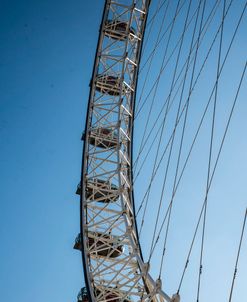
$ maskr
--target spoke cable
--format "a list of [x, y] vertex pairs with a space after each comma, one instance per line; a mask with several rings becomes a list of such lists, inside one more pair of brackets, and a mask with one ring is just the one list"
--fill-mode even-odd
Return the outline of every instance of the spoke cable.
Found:
[[[214, 166], [210, 179], [209, 184], [208, 190], [211, 190], [210, 189], [215, 173], [219, 160], [223, 147], [228, 130], [236, 104], [245, 74], [247, 65], [247, 61], [246, 61], [243, 72], [242, 71], [241, 77], [236, 94], [234, 100], [228, 119], [223, 136], [221, 142], [220, 146]], [[179, 293], [183, 282], [186, 271], [187, 270], [191, 254], [195, 240], [199, 226], [202, 216], [205, 205], [205, 199], [204, 199], [200, 213], [195, 230], [186, 260], [185, 264], [179, 284], [178, 288], [177, 293]], [[246, 2], [245, 9], [247, 4]]]
[[[162, 139], [163, 135], [164, 126], [166, 121], [167, 114], [169, 102], [167, 102], [166, 108], [166, 112], [162, 122], [162, 127], [158, 144], [155, 157], [154, 163], [152, 171], [152, 176], [153, 176], [156, 166], [157, 162]], [[170, 42], [173, 30], [176, 20], [176, 18], [174, 17], [173, 19], [174, 21], [169, 33], [168, 42], [166, 46], [165, 52], [163, 58], [160, 70], [161, 71], [164, 65], [165, 60], [168, 49]], [[145, 215], [146, 211], [146, 205], [145, 205], [143, 214], [142, 221], [139, 233], [139, 237], [140, 236], [142, 231], [144, 220]], [[160, 72], [158, 80], [156, 84], [155, 90], [153, 98], [157, 97], [156, 96], [157, 91], [160, 79], [161, 73], [162, 72]], [[180, 3], [181, 0], [178, 0], [176, 8], [175, 16], [176, 16]], [[150, 190], [147, 194], [147, 199], [148, 201], [149, 197]]]
[[[173, 184], [172, 195], [171, 202], [170, 200], [171, 205], [169, 209], [168, 220], [165, 234], [165, 238], [163, 247], [163, 251], [161, 260], [160, 271], [160, 277], [162, 271], [164, 259], [166, 248], [168, 234], [170, 223], [172, 207], [177, 180], [182, 150], [184, 138], [186, 124], [188, 115], [189, 103], [189, 101], [186, 106], [186, 110], [185, 114], [180, 143], [178, 156], [175, 175]], [[196, 53], [193, 66], [190, 83], [189, 90], [190, 91], [193, 83], [196, 64], [198, 52], [200, 38], [202, 30], [202, 27], [205, 10], [206, 4], [206, 0], [204, 0], [201, 18], [198, 35]], [[184, 87], [183, 87], [180, 98], [183, 98]], [[194, 38], [194, 34], [191, 43], [191, 47], [193, 44]], [[197, 23], [197, 19], [196, 22], [195, 27], [196, 29]]]
[[[194, 145], [200, 129], [206, 114], [210, 101], [211, 103], [212, 96], [214, 92], [215, 86], [214, 87], [211, 93], [210, 97], [203, 114], [196, 133], [189, 152], [184, 165], [178, 181], [178, 183], [176, 187], [176, 192], [183, 174]], [[180, 117], [178, 122], [179, 122], [182, 116], [185, 109], [185, 107], [193, 91], [205, 65], [207, 61], [217, 37], [221, 28], [221, 26], [219, 26], [218, 30], [213, 40], [205, 58], [203, 64], [202, 64], [194, 83], [187, 100], [181, 112]], [[152, 177], [148, 187], [145, 193], [137, 212], [136, 217], [139, 214], [144, 202], [145, 198], [153, 180], [159, 169], [162, 161], [169, 145], [172, 138], [172, 135], [171, 135], [162, 155], [155, 171], [154, 177]], [[221, 73], [227, 59], [238, 29], [243, 16], [244, 11], [243, 11], [230, 43], [221, 68]], [[231, 0], [231, 1], [226, 12], [225, 17], [226, 17], [232, 4], [234, 0]], [[176, 131], [174, 127], [173, 132]], [[177, 127], [177, 123], [175, 127]]]
[[[197, 137], [198, 135], [208, 108], [213, 96], [215, 88], [215, 83], [207, 104], [200, 122], [197, 131], [195, 135], [190, 149], [186, 159], [176, 186], [175, 194], [176, 192], [187, 164], [190, 156]], [[229, 46], [228, 48], [220, 70], [219, 76], [220, 76], [225, 65], [227, 59], [234, 40], [245, 11], [247, 6], [247, 0], [241, 15], [239, 19]], [[156, 246], [159, 240], [160, 235], [164, 226], [164, 224], [166, 220], [169, 208], [171, 204], [172, 203], [170, 203], [167, 211], [160, 228], [158, 233], [154, 247], [152, 253], [153, 253]], [[209, 187], [210, 187], [217, 164], [221, 150], [223, 146], [222, 142], [216, 161], [209, 185]], [[227, 130], [226, 131], [224, 134], [223, 141], [223, 143], [225, 138]], [[229, 121], [227, 125], [227, 129], [229, 125], [230, 121]], [[242, 75], [241, 82], [242, 84], [242, 79], [244, 75]], [[239, 92], [240, 88], [239, 86], [238, 92], [237, 95]], [[245, 69], [243, 73], [244, 74], [245, 73]], [[232, 115], [232, 110], [230, 115]], [[236, 104], [236, 99], [235, 102]]]
[[239, 258], [242, 244], [243, 237], [245, 229], [247, 214], [247, 209], [246, 209], [243, 223], [240, 239], [237, 255], [234, 271], [231, 287], [229, 299], [229, 302], [233, 301], [232, 300], [232, 296], [235, 283], [236, 275], [237, 275], [238, 265]]
[[[149, 90], [140, 107], [137, 111], [136, 109], [135, 119], [137, 119], [144, 107], [147, 102], [149, 97], [154, 89], [155, 89], [157, 81], [158, 81], [160, 74], [162, 74], [168, 64], [175, 53], [175, 52], [180, 44], [182, 37], [183, 33], [179, 38], [166, 62], [165, 63], [161, 69], [157, 77], [156, 77], [152, 86]], [[170, 23], [166, 30], [165, 34], [167, 33], [169, 28], [171, 28], [176, 20], [177, 16], [177, 12], [173, 19]], [[188, 29], [191, 23], [197, 12], [197, 8], [192, 15], [189, 22], [188, 23], [186, 28], [185, 31]], [[155, 52], [157, 48], [157, 45], [156, 48], [151, 52]], [[185, 0], [180, 8], [181, 9], [185, 2]], [[147, 59], [150, 60], [151, 56], [152, 53], [151, 53], [149, 58]], [[142, 98], [139, 98], [139, 103], [141, 99]], [[139, 73], [140, 74], [142, 69], [141, 69]]]
[[[168, 173], [170, 162], [172, 152], [173, 148], [174, 140], [175, 136], [175, 132], [174, 132], [170, 146], [170, 150], [166, 167], [165, 174], [162, 187], [161, 194], [160, 198], [159, 203], [158, 209], [155, 221], [155, 225], [153, 233], [151, 246], [150, 249], [150, 255], [151, 253], [154, 242], [156, 232], [160, 215], [161, 207], [164, 193], [166, 181]], [[182, 98], [180, 98], [178, 107], [177, 112], [175, 124], [177, 123], [179, 115], [182, 102]], [[191, 1], [190, 0], [186, 17], [185, 26], [185, 28], [188, 20], [191, 5]], [[184, 30], [183, 35], [183, 37], [181, 41], [181, 44], [179, 49], [178, 58], [180, 58], [180, 54], [182, 49], [183, 44], [183, 40], [185, 32]], [[176, 73], [174, 73], [173, 81], [171, 87], [172, 90], [173, 84], [174, 80], [175, 82], [175, 77]], [[176, 71], [178, 64], [178, 60], [177, 63], [175, 70]], [[186, 77], [184, 78], [184, 82], [185, 84]], [[190, 47], [190, 55], [192, 50]], [[196, 27], [195, 25], [194, 32]], [[168, 95], [171, 96], [171, 93]], [[194, 37], [194, 33], [193, 31], [193, 35]], [[199, 13], [199, 8], [198, 11]], [[192, 44], [193, 46], [193, 41]]]
[[[143, 145], [143, 143], [146, 133], [153, 107], [155, 98], [153, 96], [152, 100], [146, 120], [142, 137], [139, 150], [140, 149], [141, 149]], [[146, 73], [145, 74], [144, 83], [143, 83], [140, 95], [139, 100], [141, 100], [143, 95], [150, 72], [153, 62], [155, 52], [153, 52], [151, 59], [149, 63], [148, 69]], [[163, 16], [161, 23], [156, 41], [154, 48], [154, 50], [157, 46], [158, 41], [163, 28], [165, 22], [168, 9], [170, 2], [170, 0], [168, 0]], [[138, 161], [138, 156], [137, 158], [137, 163]], [[138, 111], [138, 107], [136, 110]], [[135, 174], [135, 170], [134, 168], [134, 172]], [[169, 39], [168, 42], [166, 43], [169, 43]]]
[[206, 186], [205, 203], [203, 219], [202, 236], [201, 241], [200, 256], [200, 260], [198, 277], [197, 298], [197, 302], [199, 302], [200, 294], [201, 282], [201, 278], [203, 266], [202, 264], [203, 262], [203, 254], [204, 250], [205, 234], [206, 224], [207, 212], [208, 198], [208, 194], [209, 190], [208, 189], [210, 177], [211, 163], [212, 160], [213, 144], [215, 128], [216, 110], [216, 109], [218, 94], [219, 72], [220, 72], [221, 56], [223, 39], [224, 23], [224, 19], [226, 4], [226, 0], [224, 0], [223, 7], [222, 20], [222, 24], [220, 38], [219, 51], [218, 55], [217, 70], [216, 77], [215, 94], [213, 106], [213, 113], [210, 138], [209, 156], [208, 163], [207, 182]]
[[[164, 110], [166, 103], [165, 101], [159, 113], [148, 134], [142, 147], [140, 147], [138, 152], [137, 157], [133, 165], [136, 168], [139, 158], [145, 147], [148, 140], [151, 136], [151, 134], [154, 130], [160, 117]], [[206, 29], [202, 36], [202, 41], [211, 23], [216, 12], [218, 6], [220, 2], [221, 1], [217, 0], [208, 17], [203, 27], [203, 29], [207, 28]], [[187, 61], [186, 61], [181, 69], [181, 70], [175, 82], [174, 87], [174, 89], [187, 63]], [[173, 103], [174, 100], [184, 80], [185, 79], [182, 79], [179, 84], [176, 92], [171, 103]], [[153, 145], [155, 141], [160, 130], [161, 126], [160, 126], [151, 144], [151, 149]], [[178, 45], [179, 44], [177, 44], [172, 53], [168, 59], [169, 61], [172, 56]], [[153, 86], [145, 99], [146, 102], [150, 94], [154, 86]], [[136, 178], [137, 177], [140, 171], [139, 170], [137, 174]], [[196, 42], [193, 48], [193, 50], [196, 45]], [[192, 62], [194, 58], [195, 57], [192, 57]], [[197, 10], [196, 10], [194, 14], [195, 14]], [[142, 165], [140, 166], [143, 166], [143, 162]], [[142, 168], [138, 169], [141, 170], [141, 169]]]

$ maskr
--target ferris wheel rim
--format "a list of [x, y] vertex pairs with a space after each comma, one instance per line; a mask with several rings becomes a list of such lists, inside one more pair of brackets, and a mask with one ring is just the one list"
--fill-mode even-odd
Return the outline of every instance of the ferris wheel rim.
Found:
[[[205, 114], [203, 114], [179, 177], [179, 182], [176, 184], [177, 171], [173, 186], [175, 190], [161, 224], [157, 229], [155, 223], [152, 239], [148, 262], [144, 263], [140, 241], [144, 219], [147, 221], [149, 195], [145, 198], [153, 179], [153, 173], [146, 192], [136, 214], [134, 188], [136, 173], [133, 169], [136, 163], [133, 159], [133, 138], [138, 76], [148, 10], [138, 17], [140, 28], [132, 24], [134, 7], [128, 7], [124, 4], [117, 4], [124, 1], [136, 3], [139, 1], [146, 4], [152, 0], [106, 0], [98, 40], [90, 88], [85, 130], [82, 136], [84, 143], [83, 149], [81, 181], [75, 193], [80, 195], [80, 233], [77, 237], [74, 248], [81, 251], [85, 283], [87, 290], [87, 299], [78, 298], [78, 302], [166, 302], [180, 302], [179, 293], [194, 242], [194, 237], [197, 232], [196, 226], [182, 275], [176, 294], [171, 297], [162, 291], [161, 277], [165, 255], [170, 216], [166, 226], [166, 217], [173, 200], [176, 190], [182, 176]], [[226, 14], [224, 1], [222, 20], [216, 32], [193, 84], [194, 68], [192, 73], [188, 99], [179, 115], [180, 105], [177, 113], [179, 123], [184, 108], [188, 108], [191, 92], [194, 88], [216, 40], [219, 30], [222, 38], [224, 21], [231, 4], [227, 7]], [[166, 231], [162, 253], [160, 259], [159, 278], [155, 281], [149, 274], [150, 261], [155, 247], [159, 247], [163, 239], [159, 236], [165, 224]], [[195, 65], [197, 54], [197, 49], [201, 43], [201, 32], [205, 35], [217, 9], [217, 1], [208, 15], [207, 20], [201, 30], [206, 0], [204, 2], [196, 45]], [[221, 66], [219, 54], [216, 84], [220, 75], [247, 5], [246, 3], [234, 31]], [[123, 10], [129, 10], [127, 20], [119, 18], [114, 19], [109, 13], [111, 5], [120, 5]], [[246, 69], [245, 65], [228, 122], [213, 171], [215, 170], [230, 120]], [[116, 53], [123, 51], [122, 58], [117, 58], [111, 54], [112, 49], [106, 45], [105, 40], [109, 41], [118, 48]], [[193, 42], [197, 21], [196, 21], [191, 41], [191, 45], [186, 65], [186, 72], [191, 63], [189, 59], [193, 49]], [[208, 172], [211, 168], [211, 154], [214, 129], [214, 114], [213, 116]], [[204, 227], [201, 244], [200, 273], [201, 269], [204, 233]], [[206, 217], [204, 207], [204, 201], [202, 209], [204, 212], [203, 225], [205, 225]], [[158, 209], [156, 219], [156, 223], [161, 222]], [[200, 276], [199, 274], [197, 298], [200, 291]], [[141, 221], [140, 234], [138, 231], [137, 220]], [[129, 56], [128, 47], [132, 47], [134, 51]], [[203, 112], [207, 112], [210, 97]], [[177, 130], [177, 118], [172, 134]], [[199, 15], [200, 8], [198, 4], [196, 19]], [[168, 99], [173, 92], [173, 81]], [[160, 166], [160, 160], [156, 170], [154, 167], [155, 175]], [[214, 109], [217, 99], [217, 93], [215, 93]], [[142, 217], [137, 215], [142, 207]], [[179, 166], [180, 150], [176, 167]], [[166, 146], [161, 156], [162, 160], [166, 150]], [[165, 177], [162, 188], [162, 194], [166, 179]], [[179, 54], [174, 61], [179, 62]], [[185, 83], [186, 75], [180, 83]], [[218, 53], [221, 54], [221, 42]], [[200, 224], [200, 215], [196, 225]], [[140, 154], [141, 146], [138, 152], [138, 159]], [[164, 196], [160, 196], [160, 204]], [[176, 67], [173, 76], [175, 80]], [[131, 272], [128, 276], [127, 268]], [[160, 253], [157, 248], [155, 253]], [[180, 103], [183, 94], [181, 92]], [[210, 178], [210, 184], [214, 174]], [[118, 65], [119, 69], [113, 67]], [[184, 29], [187, 23], [187, 16]], [[190, 20], [194, 18], [194, 13]], [[146, 159], [146, 155], [141, 167]]]
[[[89, 144], [88, 136], [90, 116], [90, 109], [93, 91], [93, 81], [97, 76], [97, 60], [98, 60], [100, 44], [102, 43], [102, 34], [104, 26], [107, 20], [106, 12], [108, 7], [112, 1], [106, 0], [104, 7], [102, 21], [100, 26], [100, 30], [97, 45], [94, 63], [92, 78], [90, 85], [89, 99], [88, 104], [86, 120], [85, 127], [85, 137], [83, 149], [82, 160], [81, 186], [80, 199], [80, 238], [82, 245], [81, 253], [84, 270], [84, 277], [86, 285], [87, 291], [89, 293], [88, 297], [90, 302], [95, 302], [92, 298], [94, 295], [90, 282], [92, 282], [87, 278], [90, 274], [88, 265], [86, 252], [87, 252], [85, 233], [84, 220], [84, 207], [85, 185], [84, 187], [85, 180], [85, 176], [86, 158], [85, 154]], [[136, 257], [142, 272], [145, 271], [142, 276], [143, 282], [147, 292], [150, 293], [150, 287], [154, 291], [153, 295], [152, 300], [157, 301], [179, 301], [179, 295], [175, 296], [171, 299], [167, 294], [162, 291], [160, 282], [154, 281], [148, 272], [149, 267], [144, 264], [138, 233], [136, 218], [135, 206], [134, 199], [134, 191], [131, 184], [131, 193], [130, 195], [132, 207], [134, 215], [133, 219], [134, 223], [133, 226], [137, 241], [135, 249], [137, 249], [139, 253]], [[130, 157], [130, 167], [129, 171], [130, 173], [129, 177], [132, 184], [133, 178], [133, 171], [132, 167], [133, 161], [133, 141], [131, 140], [129, 153]], [[139, 65], [143, 43], [140, 42], [138, 63], [134, 81], [135, 87], [137, 86]], [[134, 109], [133, 111], [133, 115], [131, 119], [130, 118], [131, 135], [133, 135], [134, 122]], [[134, 88], [134, 95], [132, 99], [133, 103], [133, 109], [135, 108], [136, 90]], [[143, 36], [145, 31], [146, 21], [148, 9], [147, 10], [144, 25]], [[148, 8], [151, 1], [147, 0], [146, 2], [147, 8]], [[157, 293], [160, 297], [158, 300], [155, 296]]]

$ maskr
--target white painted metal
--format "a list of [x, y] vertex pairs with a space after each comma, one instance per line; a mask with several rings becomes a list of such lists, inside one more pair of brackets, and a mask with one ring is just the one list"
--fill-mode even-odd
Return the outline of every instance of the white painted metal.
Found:
[[91, 86], [86, 128], [84, 138], [83, 165], [81, 183], [81, 233], [83, 261], [87, 287], [91, 301], [163, 301], [179, 301], [177, 297], [171, 298], [161, 290], [161, 282], [153, 280], [149, 274], [149, 267], [143, 263], [137, 233], [132, 192], [132, 133], [134, 102], [139, 61], [147, 14], [150, 0], [121, 0], [111, 1], [106, 1]]

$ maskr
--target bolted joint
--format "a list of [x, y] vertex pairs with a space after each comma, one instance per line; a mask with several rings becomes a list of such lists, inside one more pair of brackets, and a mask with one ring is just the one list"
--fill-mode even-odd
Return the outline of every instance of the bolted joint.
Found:
[[139, 254], [140, 251], [138, 246], [135, 246], [133, 249], [134, 254]]
[[126, 209], [125, 211], [124, 209], [122, 212], [122, 215], [126, 215], [127, 213]]
[[143, 273], [142, 271], [143, 275], [146, 275], [148, 272], [150, 268], [150, 264], [148, 263], [144, 263], [142, 269], [143, 267]]
[[131, 226], [127, 226], [126, 230], [126, 234], [129, 235], [131, 235], [133, 231]]
[[180, 302], [180, 295], [177, 293], [173, 295], [171, 301], [172, 302]]
[[159, 290], [161, 290], [162, 286], [162, 280], [159, 278], [158, 278], [155, 283], [156, 291]]

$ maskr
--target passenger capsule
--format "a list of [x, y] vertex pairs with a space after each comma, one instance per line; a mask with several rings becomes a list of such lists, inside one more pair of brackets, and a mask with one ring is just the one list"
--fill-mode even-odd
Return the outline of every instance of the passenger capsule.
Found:
[[[89, 135], [89, 144], [93, 145], [97, 147], [106, 149], [109, 148], [116, 148], [118, 144], [118, 138], [116, 133], [113, 129], [109, 128], [105, 128], [101, 127], [103, 128], [94, 128], [90, 130]], [[83, 133], [82, 138], [82, 140], [85, 140], [85, 133]]]
[[76, 194], [79, 195], [81, 194], [81, 182], [77, 185]]
[[121, 81], [119, 77], [114, 76], [105, 74], [106, 75], [98, 75], [96, 79], [96, 90], [104, 94], [107, 94], [113, 96], [119, 96], [121, 92]]
[[[100, 288], [95, 288], [95, 296], [98, 297], [102, 297], [101, 300], [104, 299], [104, 301], [119, 302], [121, 301], [126, 302], [131, 302], [131, 300], [127, 297], [123, 300], [120, 298], [124, 295], [119, 291], [110, 287], [106, 289]], [[80, 291], [77, 297], [77, 302], [87, 302], [89, 301], [86, 287], [83, 287]]]
[[83, 287], [80, 291], [77, 297], [77, 302], [87, 302], [89, 301], [87, 293], [86, 287]]
[[105, 26], [105, 34], [106, 36], [116, 40], [123, 41], [127, 38], [129, 33], [132, 35], [129, 35], [130, 40], [132, 40], [134, 39], [135, 31], [131, 26], [128, 33], [128, 23], [124, 21], [120, 21], [116, 20], [112, 21], [113, 20], [107, 20]]
[[75, 241], [73, 248], [73, 249], [78, 250], [80, 250], [81, 252], [82, 248], [81, 235], [80, 233], [79, 233], [76, 238]]
[[[96, 250], [94, 253], [98, 256], [106, 257], [108, 256], [111, 258], [115, 258], [121, 255], [123, 252], [124, 247], [120, 243], [119, 239], [117, 237], [107, 234], [102, 235], [101, 233], [93, 232], [95, 233], [89, 232], [88, 234], [89, 244], [89, 248], [92, 248]], [[78, 250], [82, 250], [82, 249], [81, 237], [79, 233], [75, 240], [74, 249]]]
[[115, 258], [120, 256], [123, 252], [123, 245], [121, 245], [119, 239], [115, 236], [107, 234], [103, 234], [94, 232], [95, 233], [90, 233], [88, 234], [89, 240], [89, 247], [91, 248], [93, 247], [97, 249], [97, 251], [95, 251], [95, 254], [105, 257], [109, 256], [111, 258]]
[[102, 288], [100, 289], [97, 288], [96, 291], [96, 295], [99, 296], [102, 294], [102, 297], [104, 301], [119, 302], [121, 301], [126, 302], [131, 302], [131, 301], [128, 296], [126, 298], [122, 300], [122, 298], [123, 294], [118, 290], [110, 287], [108, 288], [103, 290]]
[[[99, 179], [93, 179], [87, 181], [86, 192], [86, 199], [104, 203], [108, 203], [116, 201], [119, 197], [119, 191], [117, 186], [113, 184], [108, 181], [106, 181]], [[81, 193], [81, 184], [78, 184], [76, 194], [80, 195]]]

